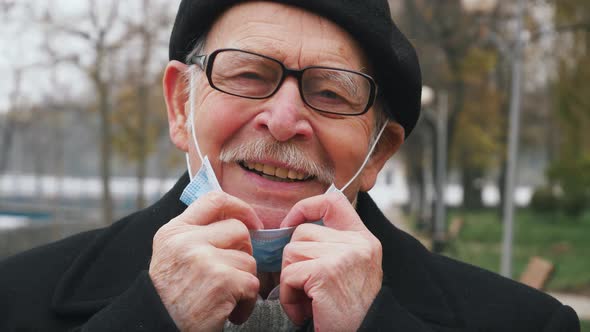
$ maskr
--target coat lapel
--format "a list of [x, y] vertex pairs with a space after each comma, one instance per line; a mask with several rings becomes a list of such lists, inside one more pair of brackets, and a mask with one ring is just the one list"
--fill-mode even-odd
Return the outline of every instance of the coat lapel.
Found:
[[453, 305], [455, 301], [450, 294], [457, 294], [451, 289], [452, 282], [443, 281], [432, 264], [432, 254], [414, 238], [394, 226], [382, 213], [367, 193], [360, 193], [357, 207], [357, 211], [367, 227], [382, 242], [383, 256], [384, 284], [390, 287], [400, 305], [412, 314], [433, 325], [450, 328], [454, 331], [464, 326], [461, 316]]
[[170, 191], [159, 201], [150, 207], [131, 215], [100, 231], [94, 241], [83, 250], [63, 276], [55, 289], [52, 302], [53, 309], [59, 314], [72, 314], [81, 315], [92, 314], [106, 306], [116, 297], [123, 293], [135, 280], [140, 271], [148, 269], [152, 251], [152, 239], [157, 230], [167, 222], [181, 213], [186, 207], [179, 199], [181, 192], [188, 183], [188, 173], [185, 173]]

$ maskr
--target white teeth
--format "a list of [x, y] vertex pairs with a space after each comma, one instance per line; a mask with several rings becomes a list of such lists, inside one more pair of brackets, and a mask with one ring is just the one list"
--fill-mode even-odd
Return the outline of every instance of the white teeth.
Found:
[[246, 168], [264, 173], [266, 175], [272, 176], [284, 179], [298, 180], [302, 180], [306, 178], [306, 174], [292, 170], [276, 167], [269, 165], [258, 163], [252, 163], [244, 161], [243, 164]]

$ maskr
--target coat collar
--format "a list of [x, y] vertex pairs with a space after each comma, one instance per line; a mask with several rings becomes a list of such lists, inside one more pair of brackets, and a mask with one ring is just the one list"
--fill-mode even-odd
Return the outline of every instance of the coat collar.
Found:
[[452, 280], [445, 280], [433, 265], [433, 254], [426, 249], [420, 242], [408, 234], [395, 227], [382, 213], [367, 193], [360, 193], [357, 211], [367, 227], [382, 243], [383, 259], [384, 285], [390, 288], [399, 304], [414, 315], [431, 324], [451, 328], [455, 331], [459, 331], [464, 325], [453, 295], [458, 293], [454, 288]]
[[52, 304], [54, 310], [60, 314], [66, 314], [87, 315], [92, 314], [106, 306], [116, 297], [123, 293], [134, 281], [140, 271], [148, 269], [152, 251], [152, 240], [157, 230], [166, 223], [183, 212], [186, 207], [179, 199], [181, 193], [189, 182], [188, 173], [185, 173], [167, 194], [152, 206], [126, 217], [103, 230], [99, 230], [93, 241], [86, 246], [80, 253], [58, 283], [53, 295]]
[[[83, 249], [57, 285], [52, 301], [53, 309], [60, 315], [90, 315], [104, 308], [116, 297], [123, 293], [134, 281], [140, 271], [148, 269], [152, 251], [152, 239], [157, 230], [167, 222], [181, 213], [187, 207], [178, 199], [189, 180], [186, 172], [168, 193], [154, 205], [129, 216], [98, 232], [93, 242]], [[462, 325], [452, 307], [453, 302], [449, 294], [457, 293], [448, 289], [452, 283], [441, 281], [433, 271], [431, 266], [432, 256], [419, 242], [407, 234], [399, 230], [389, 222], [366, 193], [360, 193], [357, 207], [357, 211], [368, 228], [378, 237], [382, 244], [384, 261], [384, 285], [390, 287], [400, 305], [413, 314], [431, 323], [448, 327], [454, 327]]]

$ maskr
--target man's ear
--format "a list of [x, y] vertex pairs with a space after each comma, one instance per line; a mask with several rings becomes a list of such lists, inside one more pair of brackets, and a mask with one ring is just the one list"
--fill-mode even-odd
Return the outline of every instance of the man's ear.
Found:
[[368, 192], [375, 184], [377, 176], [385, 164], [400, 147], [404, 141], [405, 133], [404, 129], [397, 122], [389, 121], [381, 138], [372, 156], [360, 175], [360, 191]]
[[188, 66], [178, 61], [173, 60], [169, 62], [166, 68], [163, 79], [163, 87], [166, 104], [169, 127], [169, 133], [171, 140], [176, 147], [184, 152], [188, 152], [188, 145], [190, 134], [187, 130], [186, 124], [189, 114], [187, 88], [188, 81], [185, 75]]

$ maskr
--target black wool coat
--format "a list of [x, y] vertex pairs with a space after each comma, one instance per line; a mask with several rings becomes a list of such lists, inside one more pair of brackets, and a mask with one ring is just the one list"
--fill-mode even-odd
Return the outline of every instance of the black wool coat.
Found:
[[[185, 207], [178, 199], [188, 180], [186, 173], [169, 193], [152, 206], [129, 216], [106, 228], [87, 232], [13, 256], [0, 262], [0, 331], [61, 331], [70, 330], [93, 331], [176, 331], [175, 326], [157, 294], [147, 272], [151, 255], [153, 235], [161, 226], [182, 212]], [[380, 239], [383, 249], [383, 284], [360, 329], [370, 331], [530, 331], [559, 332], [579, 331], [578, 318], [573, 310], [545, 294], [487, 271], [431, 253], [412, 237], [394, 227], [384, 216], [366, 193], [360, 193], [357, 211], [368, 228]]]

